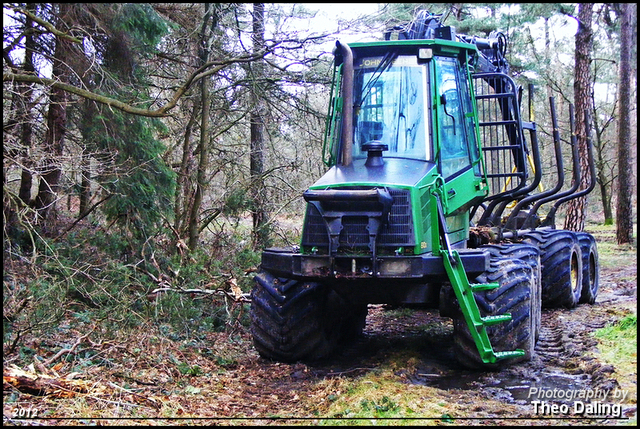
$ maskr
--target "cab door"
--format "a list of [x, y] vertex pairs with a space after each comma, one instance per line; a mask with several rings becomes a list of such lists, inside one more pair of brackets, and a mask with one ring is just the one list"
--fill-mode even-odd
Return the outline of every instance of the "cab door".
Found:
[[445, 183], [443, 204], [451, 243], [466, 240], [469, 222], [468, 209], [487, 194], [483, 181], [476, 128], [476, 119], [468, 77], [464, 66], [457, 57], [435, 56], [435, 102], [436, 140], [440, 173]]

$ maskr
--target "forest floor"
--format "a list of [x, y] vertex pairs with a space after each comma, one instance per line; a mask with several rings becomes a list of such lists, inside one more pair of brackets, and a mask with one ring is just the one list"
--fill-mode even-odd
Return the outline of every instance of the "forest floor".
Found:
[[[439, 317], [437, 310], [391, 309], [378, 305], [370, 307], [363, 337], [325, 362], [314, 364], [284, 364], [261, 359], [253, 348], [247, 327], [238, 326], [227, 332], [209, 334], [209, 347], [190, 347], [187, 341], [174, 341], [139, 331], [120, 341], [92, 345], [104, 358], [105, 365], [90, 365], [84, 371], [70, 373], [68, 367], [60, 363], [48, 368], [38, 364], [19, 368], [4, 358], [3, 425], [405, 425], [594, 425], [635, 425], [637, 421], [637, 364], [630, 369], [604, 359], [593, 332], [637, 311], [637, 261], [629, 259], [627, 263], [600, 268], [600, 292], [594, 305], [583, 304], [572, 310], [543, 310], [541, 333], [533, 360], [513, 365], [496, 372], [475, 372], [458, 367], [453, 356], [451, 321]], [[577, 409], [586, 403], [593, 408]]]

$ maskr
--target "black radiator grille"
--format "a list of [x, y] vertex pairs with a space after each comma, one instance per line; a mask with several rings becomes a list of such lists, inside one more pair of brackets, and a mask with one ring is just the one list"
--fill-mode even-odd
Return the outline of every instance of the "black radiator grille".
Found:
[[[415, 246], [411, 208], [410, 195], [408, 190], [388, 189], [393, 199], [393, 203], [389, 215], [389, 222], [382, 225], [377, 241], [378, 247], [392, 247]], [[361, 216], [357, 215], [343, 216], [342, 221], [343, 228], [339, 237], [340, 250], [346, 251], [354, 249], [368, 248], [369, 242], [369, 234], [367, 227], [369, 220], [367, 216]], [[329, 247], [329, 238], [325, 222], [316, 208], [311, 204], [307, 204], [306, 223], [303, 231], [302, 246]]]

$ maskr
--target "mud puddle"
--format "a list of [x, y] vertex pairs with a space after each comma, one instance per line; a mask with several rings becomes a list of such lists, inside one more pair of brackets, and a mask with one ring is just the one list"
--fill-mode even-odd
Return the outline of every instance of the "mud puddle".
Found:
[[[498, 371], [473, 371], [460, 366], [456, 361], [453, 349], [452, 327], [450, 319], [440, 317], [438, 311], [426, 309], [403, 313], [387, 311], [383, 306], [370, 306], [364, 337], [344, 349], [327, 364], [316, 366], [313, 372], [320, 377], [343, 376], [357, 376], [375, 369], [392, 355], [405, 353], [418, 356], [416, 367], [397, 370], [396, 375], [406, 383], [423, 385], [447, 391], [455, 390], [480, 392], [486, 397], [517, 405], [528, 405], [541, 398], [538, 392], [561, 391], [613, 390], [617, 385], [609, 370], [589, 356], [589, 351], [595, 344], [595, 340], [589, 336], [591, 332], [606, 325], [609, 317], [592, 311], [587, 305], [573, 310], [543, 310], [540, 333], [533, 360], [505, 367]], [[553, 401], [558, 403], [571, 402], [557, 397]]]
[[540, 399], [538, 392], [552, 391], [585, 390], [590, 389], [590, 377], [584, 374], [580, 375], [571, 375], [556, 371], [552, 373], [544, 372], [534, 380], [524, 380], [519, 376], [515, 376], [507, 372], [488, 375], [475, 372], [465, 373], [458, 373], [445, 376], [439, 376], [418, 374], [415, 379], [416, 383], [444, 390], [456, 389], [477, 391], [483, 389], [492, 390], [492, 396], [497, 396], [508, 402], [524, 405]]

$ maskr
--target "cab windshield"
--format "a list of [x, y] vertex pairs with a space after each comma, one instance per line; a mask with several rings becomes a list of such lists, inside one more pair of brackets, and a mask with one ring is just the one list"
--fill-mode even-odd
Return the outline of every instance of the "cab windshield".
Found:
[[397, 157], [424, 160], [430, 159], [428, 140], [426, 99], [427, 93], [427, 70], [425, 66], [419, 65], [415, 56], [406, 55], [393, 57], [369, 57], [357, 59], [355, 64], [354, 95], [355, 108], [354, 139], [353, 159], [367, 157], [367, 152], [362, 149], [362, 145], [371, 141], [378, 141], [388, 146], [388, 150], [383, 152], [385, 157]]

